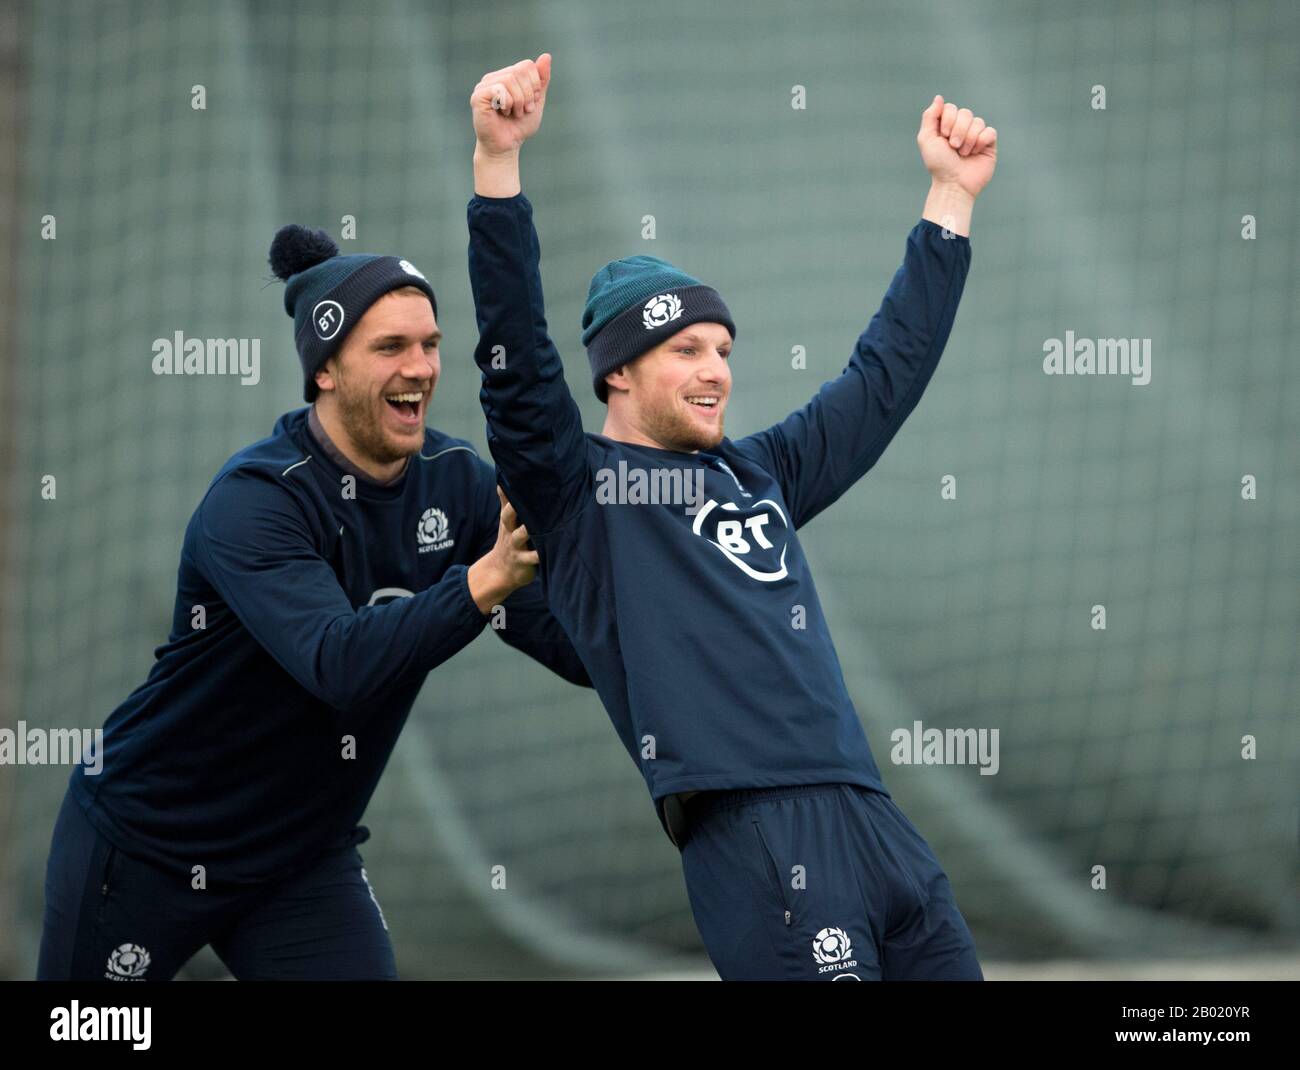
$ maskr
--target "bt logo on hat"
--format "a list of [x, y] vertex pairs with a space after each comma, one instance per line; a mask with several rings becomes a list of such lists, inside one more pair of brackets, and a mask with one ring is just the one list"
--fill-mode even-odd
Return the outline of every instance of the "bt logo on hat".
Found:
[[324, 341], [330, 340], [337, 335], [344, 321], [344, 311], [342, 307], [337, 301], [329, 300], [323, 300], [316, 305], [312, 312], [312, 322], [318, 337]]

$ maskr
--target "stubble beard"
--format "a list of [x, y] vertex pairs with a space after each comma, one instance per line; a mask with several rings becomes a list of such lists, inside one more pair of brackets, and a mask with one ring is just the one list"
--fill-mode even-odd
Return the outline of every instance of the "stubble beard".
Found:
[[[421, 449], [422, 442], [418, 440], [408, 447], [396, 444], [388, 437], [380, 424], [382, 413], [375, 413], [371, 399], [361, 391], [349, 389], [344, 378], [339, 374], [337, 396], [339, 418], [344, 430], [357, 449], [378, 464], [387, 465], [407, 457]], [[380, 398], [379, 405], [388, 404]]]
[[718, 445], [723, 437], [723, 417], [720, 413], [716, 431], [700, 428], [685, 414], [679, 411], [670, 401], [661, 407], [651, 407], [645, 414], [644, 430], [647, 435], [666, 449], [678, 452], [690, 452], [710, 449]]

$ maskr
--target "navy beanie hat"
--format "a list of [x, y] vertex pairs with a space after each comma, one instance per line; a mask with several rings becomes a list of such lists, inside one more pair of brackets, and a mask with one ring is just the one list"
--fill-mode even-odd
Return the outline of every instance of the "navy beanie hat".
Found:
[[337, 245], [326, 232], [288, 224], [275, 234], [268, 259], [275, 275], [287, 283], [284, 299], [285, 310], [295, 322], [295, 341], [304, 375], [304, 400], [312, 403], [320, 391], [313, 380], [317, 371], [337, 352], [346, 336], [373, 303], [387, 292], [406, 286], [415, 286], [427, 295], [437, 315], [436, 295], [424, 275], [408, 261], [397, 257], [366, 254], [340, 255]]
[[639, 255], [609, 262], [593, 276], [582, 318], [582, 343], [587, 347], [596, 397], [607, 403], [605, 375], [669, 338], [693, 322], [717, 322], [726, 327], [734, 340], [736, 330], [730, 312], [717, 292], [663, 260], [650, 256]]

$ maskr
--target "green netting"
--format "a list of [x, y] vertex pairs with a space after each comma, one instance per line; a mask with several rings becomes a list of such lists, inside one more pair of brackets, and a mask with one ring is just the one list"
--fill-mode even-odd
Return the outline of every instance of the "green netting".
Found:
[[[345, 251], [397, 252], [418, 264], [439, 291], [445, 367], [430, 422], [484, 449], [465, 254], [472, 135], [465, 101], [482, 71], [551, 49], [556, 71], [542, 134], [525, 150], [524, 185], [537, 210], [551, 323], [591, 431], [604, 416], [588, 389], [578, 324], [589, 275], [608, 259], [644, 251], [670, 259], [723, 293], [740, 326], [728, 431], [734, 438], [781, 417], [839, 371], [898, 264], [928, 184], [912, 138], [933, 92], [978, 109], [1001, 133], [1000, 169], [975, 211], [972, 271], [948, 350], [924, 401], [874, 472], [803, 533], [848, 682], [891, 790], [943, 860], [984, 957], [1193, 955], [1295, 945], [1298, 590], [1296, 289], [1300, 8], [1285, 2], [1129, 5], [766, 3], [272, 4], [228, 1], [130, 5], [44, 2], [23, 8], [19, 53], [24, 98], [14, 436], [2, 634], [10, 721], [94, 728], [145, 674], [168, 630], [183, 526], [219, 464], [301, 402], [290, 326], [264, 260], [273, 230], [289, 220], [358, 232]], [[368, 814], [366, 860], [407, 977], [647, 970], [670, 956], [701, 956], [675, 854], [600, 706], [485, 635], [430, 678]], [[33, 974], [46, 852], [67, 769], [3, 767], [11, 810], [0, 896], [10, 900], [10, 974]], [[1043, 341], [1075, 335], [1152, 339], [1152, 382], [1042, 374]], [[999, 729], [1001, 770], [889, 764], [889, 732], [912, 724]], [[175, 335], [261, 339], [261, 382], [151, 374], [152, 344]], [[57, 476], [57, 500], [40, 499], [42, 475]], [[1107, 606], [1107, 630], [1090, 628], [1092, 605]], [[1243, 475], [1258, 478], [1258, 499], [1242, 501]], [[1107, 867], [1108, 890], [1089, 887], [1095, 865]], [[957, 500], [940, 499], [943, 476], [956, 476]], [[43, 215], [56, 217], [57, 239], [39, 238]], [[791, 369], [791, 347], [805, 346], [808, 368]], [[1091, 108], [1092, 86], [1106, 86], [1106, 110]], [[1241, 758], [1244, 735], [1258, 739], [1258, 758]], [[1257, 239], [1240, 237], [1245, 214], [1257, 218]], [[495, 865], [506, 866], [507, 890], [490, 887]]]

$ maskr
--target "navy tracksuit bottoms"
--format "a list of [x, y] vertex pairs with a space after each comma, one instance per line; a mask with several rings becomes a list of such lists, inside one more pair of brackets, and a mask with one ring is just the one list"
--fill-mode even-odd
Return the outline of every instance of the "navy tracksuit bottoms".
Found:
[[714, 966], [723, 980], [984, 980], [971, 934], [956, 905], [949, 881], [930, 847], [888, 794], [848, 783], [707, 793], [688, 802], [688, 832], [682, 852], [685, 881], [696, 924]]
[[387, 927], [355, 846], [327, 851], [291, 877], [261, 885], [195, 890], [187, 876], [163, 871], [118, 849], [92, 827], [75, 796], [68, 792], [57, 819], [46, 873], [44, 922], [37, 974], [38, 980], [168, 981], [203, 946], [210, 945], [236, 979], [309, 980], [319, 979], [396, 980], [396, 966]]

